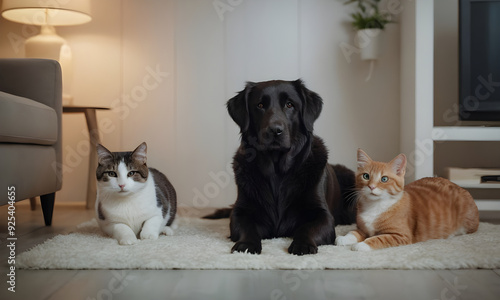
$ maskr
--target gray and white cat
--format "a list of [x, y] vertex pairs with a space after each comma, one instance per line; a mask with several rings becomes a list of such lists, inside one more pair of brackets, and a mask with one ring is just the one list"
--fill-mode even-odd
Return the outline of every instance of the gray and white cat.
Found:
[[176, 191], [165, 175], [156, 169], [147, 167], [147, 143], [142, 143], [133, 152], [111, 152], [102, 145], [97, 144], [98, 166], [96, 171], [97, 181], [97, 197], [95, 207], [97, 221], [102, 231], [115, 239], [122, 245], [131, 245], [138, 243], [137, 236], [141, 239], [157, 239], [160, 234], [173, 235], [171, 226], [176, 214]]

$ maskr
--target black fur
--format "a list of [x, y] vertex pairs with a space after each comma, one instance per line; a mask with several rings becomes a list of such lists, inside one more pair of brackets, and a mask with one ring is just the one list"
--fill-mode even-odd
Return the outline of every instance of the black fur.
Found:
[[[236, 243], [231, 251], [261, 253], [261, 239], [280, 237], [293, 237], [293, 241], [288, 249], [289, 253], [300, 255], [317, 253], [317, 245], [333, 244], [335, 239], [335, 224], [346, 224], [354, 221], [354, 212], [349, 210], [342, 195], [354, 187], [354, 173], [341, 165], [332, 166], [328, 164], [328, 152], [321, 139], [312, 134], [314, 121], [319, 117], [322, 107], [322, 100], [319, 95], [307, 89], [301, 80], [296, 81], [274, 81], [255, 83], [247, 83], [246, 88], [227, 102], [228, 113], [241, 128], [241, 144], [233, 159], [233, 166], [238, 192], [237, 199], [230, 216], [230, 239]], [[227, 216], [229, 209], [225, 209], [206, 217], [215, 218]]]

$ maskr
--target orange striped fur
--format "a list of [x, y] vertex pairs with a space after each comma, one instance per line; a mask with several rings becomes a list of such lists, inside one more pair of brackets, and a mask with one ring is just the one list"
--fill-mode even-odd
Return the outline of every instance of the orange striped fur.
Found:
[[384, 248], [415, 243], [431, 239], [447, 238], [456, 235], [476, 232], [479, 224], [479, 216], [477, 207], [470, 193], [464, 189], [444, 178], [423, 178], [404, 186], [404, 179], [406, 164], [405, 154], [401, 154], [388, 163], [374, 161], [362, 150], [358, 148], [358, 169], [356, 175], [356, 187], [358, 195], [358, 203], [357, 230], [351, 232], [336, 239], [336, 245], [352, 245], [352, 249], [359, 251]]

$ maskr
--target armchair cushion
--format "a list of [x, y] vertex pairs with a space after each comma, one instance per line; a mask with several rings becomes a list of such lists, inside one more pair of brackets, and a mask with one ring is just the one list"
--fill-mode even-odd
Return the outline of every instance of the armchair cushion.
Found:
[[57, 142], [58, 134], [58, 118], [54, 109], [44, 104], [25, 98], [6, 93], [0, 91], [0, 142], [24, 144], [52, 145]]

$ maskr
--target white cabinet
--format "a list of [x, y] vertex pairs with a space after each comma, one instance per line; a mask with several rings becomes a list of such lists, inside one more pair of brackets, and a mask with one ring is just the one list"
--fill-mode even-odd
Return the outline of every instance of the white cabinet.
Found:
[[[406, 2], [400, 18], [401, 28], [401, 105], [400, 132], [401, 150], [408, 158], [407, 183], [417, 179], [436, 175], [445, 176], [444, 171], [447, 167], [478, 168], [493, 168], [500, 169], [500, 124], [487, 124], [493, 127], [480, 126], [476, 123], [469, 123], [475, 126], [467, 126], [456, 117], [454, 122], [440, 122], [442, 111], [439, 107], [435, 112], [435, 101], [441, 101], [443, 96], [449, 107], [447, 113], [455, 108], [451, 105], [458, 104], [458, 67], [452, 66], [441, 68], [435, 73], [435, 63], [442, 64], [446, 59], [441, 56], [444, 41], [447, 48], [443, 56], [450, 56], [448, 64], [457, 64], [458, 42], [448, 42], [459, 37], [453, 28], [440, 31], [440, 35], [435, 37], [435, 21], [438, 17], [437, 25], [441, 26], [441, 16], [435, 16], [435, 1], [431, 0], [418, 1]], [[473, 195], [480, 210], [500, 210], [500, 188], [496, 185], [466, 186]], [[456, 18], [456, 14], [449, 11], [457, 10], [457, 6], [447, 9], [448, 16]], [[438, 5], [457, 5], [455, 0], [445, 3], [440, 1]], [[453, 72], [444, 79], [443, 70]], [[447, 23], [456, 26], [456, 19]], [[442, 33], [451, 35], [451, 37], [443, 36]], [[451, 84], [443, 88], [442, 84]], [[441, 89], [435, 93], [434, 88]], [[435, 99], [435, 94], [438, 95], [439, 99]], [[482, 198], [484, 194], [488, 198]], [[435, 57], [436, 52], [439, 57]]]

